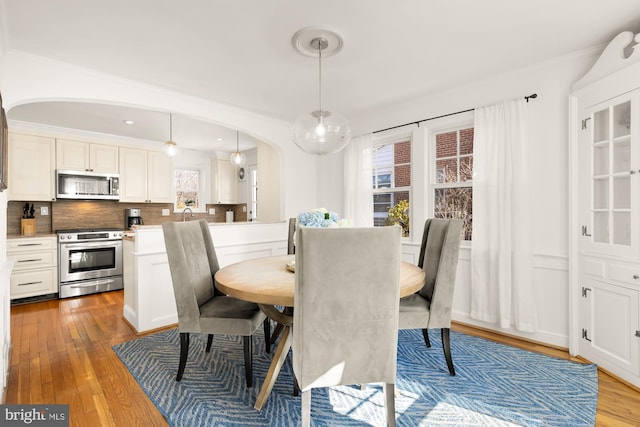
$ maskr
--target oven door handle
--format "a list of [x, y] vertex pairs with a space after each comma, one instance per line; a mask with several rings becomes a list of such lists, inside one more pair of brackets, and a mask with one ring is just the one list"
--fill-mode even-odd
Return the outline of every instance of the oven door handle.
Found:
[[115, 242], [86, 242], [80, 243], [62, 244], [61, 247], [68, 250], [79, 249], [103, 248], [107, 249], [108, 248], [116, 248], [121, 245], [122, 241], [117, 241]]

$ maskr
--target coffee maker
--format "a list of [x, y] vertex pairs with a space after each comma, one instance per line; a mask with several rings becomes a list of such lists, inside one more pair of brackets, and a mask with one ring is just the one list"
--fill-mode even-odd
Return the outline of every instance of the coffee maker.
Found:
[[143, 221], [141, 215], [141, 208], [126, 208], [125, 211], [125, 229], [131, 229], [135, 225], [143, 225]]

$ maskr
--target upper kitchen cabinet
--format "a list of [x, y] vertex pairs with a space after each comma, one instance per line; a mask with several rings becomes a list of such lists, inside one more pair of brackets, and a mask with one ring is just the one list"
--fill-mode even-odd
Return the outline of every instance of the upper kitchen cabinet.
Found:
[[98, 144], [81, 141], [68, 140], [64, 139], [56, 139], [56, 165], [58, 170], [90, 171], [95, 172], [114, 173], [118, 173], [118, 147], [114, 145]]
[[212, 200], [214, 203], [229, 204], [237, 203], [238, 199], [238, 185], [236, 177], [236, 168], [227, 160], [222, 160], [218, 159], [212, 162], [212, 168], [214, 171], [212, 174]]
[[120, 188], [120, 202], [169, 203], [173, 203], [172, 184], [173, 171], [171, 158], [167, 157], [162, 151], [149, 151], [141, 149], [120, 147], [119, 154]]
[[11, 132], [9, 132], [8, 159], [8, 200], [27, 201], [50, 201], [55, 200], [55, 138]]

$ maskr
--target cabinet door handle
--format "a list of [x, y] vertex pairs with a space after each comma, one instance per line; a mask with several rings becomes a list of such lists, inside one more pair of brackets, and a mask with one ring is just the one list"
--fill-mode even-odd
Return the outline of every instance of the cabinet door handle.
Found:
[[31, 282], [21, 283], [17, 285], [19, 286], [25, 286], [39, 284], [44, 283], [41, 281], [36, 281], [35, 282]]
[[636, 173], [636, 171], [635, 170], [631, 170], [629, 173], [632, 175]]
[[40, 259], [30, 259], [22, 260], [18, 260], [18, 263], [33, 262], [42, 261], [42, 258], [38, 258]]
[[18, 244], [17, 246], [21, 247], [36, 246], [40, 246], [43, 244], [41, 243], [28, 243], [24, 244]]
[[640, 276], [636, 274], [637, 275], [633, 275], [633, 279], [637, 280], [638, 278], [639, 280]]

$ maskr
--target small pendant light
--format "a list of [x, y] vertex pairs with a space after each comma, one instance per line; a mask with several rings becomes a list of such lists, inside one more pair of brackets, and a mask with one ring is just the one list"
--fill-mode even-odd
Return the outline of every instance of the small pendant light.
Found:
[[172, 157], [176, 155], [178, 150], [177, 148], [177, 144], [172, 140], [172, 115], [170, 112], [170, 136], [169, 140], [165, 142], [165, 150], [166, 154], [170, 157]]
[[243, 166], [246, 162], [246, 158], [245, 154], [241, 153], [239, 150], [239, 131], [237, 131], [237, 142], [236, 151], [231, 154], [230, 159], [231, 164], [235, 165], [237, 167]]

